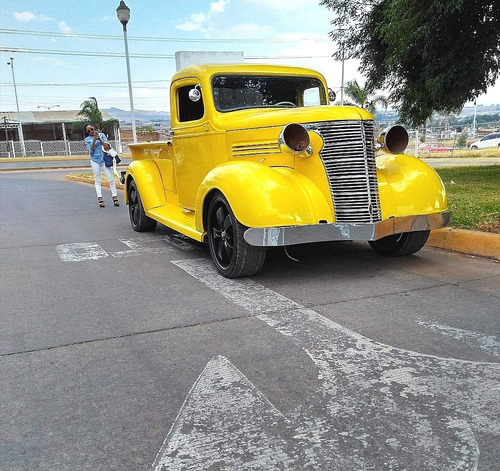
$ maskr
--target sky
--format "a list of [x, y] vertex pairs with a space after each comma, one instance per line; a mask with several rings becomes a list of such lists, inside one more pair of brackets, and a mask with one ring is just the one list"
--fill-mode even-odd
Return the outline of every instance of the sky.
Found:
[[[337, 48], [328, 35], [333, 13], [319, 4], [319, 0], [150, 0], [125, 0], [132, 14], [127, 29], [134, 108], [138, 110], [169, 111], [168, 92], [171, 78], [175, 71], [175, 51], [206, 51], [243, 52], [246, 63], [280, 64], [309, 67], [322, 73], [333, 90], [340, 96], [342, 64], [331, 57]], [[14, 58], [13, 66], [20, 111], [63, 110], [78, 110], [83, 101], [90, 97], [96, 98], [101, 109], [114, 107], [130, 111], [123, 29], [115, 14], [120, 0], [51, 1], [19, 0], [12, 2], [1, 0], [0, 15], [0, 111], [17, 111], [10, 58]], [[365, 83], [356, 61], [347, 59], [344, 64], [344, 81], [355, 79], [360, 83]], [[500, 82], [477, 100], [478, 105], [500, 104]]]

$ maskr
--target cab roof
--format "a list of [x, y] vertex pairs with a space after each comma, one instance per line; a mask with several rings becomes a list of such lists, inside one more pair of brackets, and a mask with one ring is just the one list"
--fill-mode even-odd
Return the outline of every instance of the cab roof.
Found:
[[220, 74], [236, 74], [259, 75], [281, 75], [300, 76], [304, 75], [317, 77], [324, 81], [324, 77], [318, 72], [312, 69], [298, 67], [278, 65], [250, 64], [201, 64], [188, 66], [180, 70], [174, 74], [172, 81], [184, 78], [196, 77], [205, 78]]

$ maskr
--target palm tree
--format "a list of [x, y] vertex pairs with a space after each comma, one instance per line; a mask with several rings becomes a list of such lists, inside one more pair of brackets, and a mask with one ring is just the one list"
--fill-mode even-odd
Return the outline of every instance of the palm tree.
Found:
[[357, 105], [365, 109], [371, 113], [375, 113], [377, 104], [381, 104], [386, 110], [388, 106], [388, 99], [381, 95], [371, 96], [375, 91], [374, 87], [367, 82], [363, 88], [358, 83], [356, 79], [352, 80], [347, 82], [345, 90], [346, 95], [350, 97]]
[[74, 122], [72, 128], [74, 130], [78, 129], [83, 130], [84, 123], [90, 123], [98, 130], [102, 132], [108, 130], [113, 130], [119, 127], [119, 120], [114, 118], [106, 120], [103, 119], [102, 114], [98, 107], [97, 101], [94, 97], [90, 97], [80, 105], [80, 110], [76, 115], [84, 118]]

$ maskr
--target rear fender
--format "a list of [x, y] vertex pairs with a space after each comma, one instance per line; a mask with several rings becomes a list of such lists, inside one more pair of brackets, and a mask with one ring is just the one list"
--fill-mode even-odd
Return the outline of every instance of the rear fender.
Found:
[[166, 200], [161, 177], [158, 167], [152, 160], [137, 160], [131, 162], [127, 171], [126, 180], [125, 203], [128, 204], [128, 188], [132, 179], [136, 182], [143, 206], [146, 211], [166, 204]]
[[196, 203], [196, 229], [203, 232], [205, 226], [203, 216], [211, 197], [211, 193], [216, 190], [221, 191], [227, 199], [237, 219], [244, 225], [248, 227], [268, 227], [311, 224], [315, 224], [321, 221], [333, 222], [333, 216], [329, 205], [320, 189], [307, 177], [293, 169], [288, 167], [268, 167], [259, 163], [246, 161], [242, 162], [232, 161], [220, 165], [207, 174], [198, 192]]

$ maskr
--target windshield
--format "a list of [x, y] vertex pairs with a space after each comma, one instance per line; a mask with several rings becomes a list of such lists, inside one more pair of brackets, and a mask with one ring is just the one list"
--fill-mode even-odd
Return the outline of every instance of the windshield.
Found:
[[304, 76], [295, 77], [285, 76], [257, 76], [226, 75], [213, 77], [212, 87], [215, 106], [218, 111], [225, 112], [250, 108], [275, 107], [291, 107], [314, 106], [326, 104], [326, 95], [322, 82], [316, 78]]

